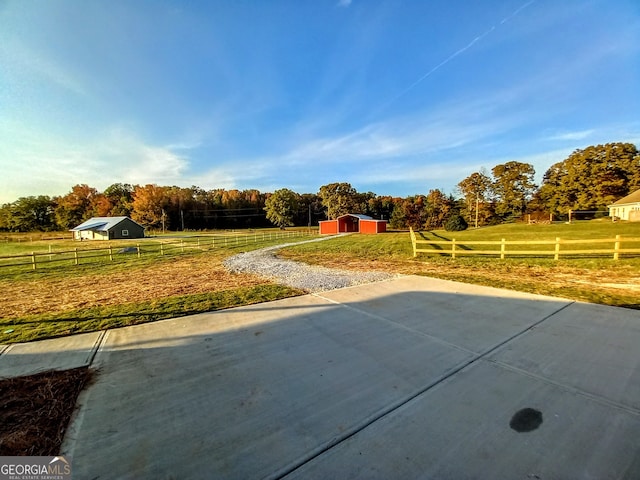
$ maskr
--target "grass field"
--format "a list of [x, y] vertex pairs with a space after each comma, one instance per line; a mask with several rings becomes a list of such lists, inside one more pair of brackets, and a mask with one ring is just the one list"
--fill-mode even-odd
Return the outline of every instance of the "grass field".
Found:
[[[222, 262], [227, 256], [257, 248], [312, 238], [308, 236], [275, 239], [277, 232], [273, 230], [273, 239], [251, 243], [247, 239], [236, 242], [234, 233], [226, 247], [223, 241], [214, 248], [208, 243], [206, 247], [186, 249], [183, 254], [179, 248], [172, 255], [147, 254], [114, 256], [114, 262], [103, 256], [77, 266], [68, 261], [34, 271], [24, 267], [8, 267], [0, 269], [0, 288], [3, 294], [0, 300], [0, 344], [27, 341], [121, 326], [267, 301], [303, 293], [251, 275], [231, 274], [224, 269]], [[29, 242], [27, 251], [48, 251], [50, 244], [54, 250], [69, 249], [69, 241], [59, 242]], [[83, 247], [104, 247], [105, 242], [83, 242]], [[114, 242], [114, 250], [132, 243]], [[12, 241], [1, 248], [14, 248]], [[176, 240], [167, 236], [165, 240]]]
[[[251, 275], [230, 274], [221, 263], [229, 255], [265, 246], [303, 240], [309, 236], [291, 239], [268, 240], [255, 243], [230, 242], [225, 246], [191, 249], [172, 255], [124, 255], [110, 262], [107, 258], [78, 266], [70, 262], [34, 271], [21, 267], [19, 271], [10, 268], [0, 269], [0, 287], [4, 295], [0, 298], [0, 343], [19, 342], [122, 326], [282, 298], [303, 293]], [[501, 260], [495, 257], [469, 256], [452, 259], [446, 256], [423, 255], [413, 258], [409, 232], [391, 232], [381, 235], [351, 235], [287, 248], [281, 251], [282, 256], [313, 264], [358, 270], [374, 270], [423, 275], [611, 305], [640, 308], [640, 257], [613, 259], [592, 257], [565, 259], [518, 257]], [[640, 238], [640, 224], [594, 221], [569, 224], [537, 225], [511, 224], [452, 233], [443, 231], [427, 232], [426, 236], [460, 241], [509, 239], [580, 239], [609, 238], [618, 235]], [[49, 247], [64, 249], [79, 242], [25, 242], [0, 243], [0, 255], [15, 252], [48, 251]], [[83, 247], [96, 247], [94, 243], [84, 242]]]
[[[339, 238], [330, 242], [302, 245], [285, 249], [280, 254], [288, 258], [330, 267], [388, 271], [407, 274], [415, 274], [555, 296], [582, 301], [635, 308], [640, 308], [640, 257], [622, 257], [617, 261], [607, 258], [587, 256], [554, 261], [552, 257], [515, 257], [502, 260], [494, 256], [466, 256], [453, 259], [445, 255], [423, 255], [413, 258], [409, 234], [405, 232], [391, 233], [375, 236], [357, 235]], [[536, 225], [512, 224], [456, 232], [436, 231], [424, 233], [427, 238], [454, 239], [458, 242], [477, 240], [524, 240], [541, 239], [552, 240], [556, 238], [581, 240], [614, 237], [618, 235], [640, 238], [640, 223], [614, 223], [603, 221], [591, 221], [568, 224]], [[593, 248], [603, 248], [598, 244], [593, 244]], [[588, 248], [588, 244], [580, 247]]]
[[292, 240], [302, 235], [314, 234], [306, 229], [299, 228], [283, 231], [271, 229], [236, 231], [222, 231], [195, 234], [187, 232], [173, 233], [140, 239], [104, 241], [77, 241], [67, 238], [60, 240], [38, 240], [36, 236], [21, 234], [4, 237], [0, 244], [0, 275], [20, 274], [31, 269], [45, 269], [63, 271], [64, 267], [98, 263], [106, 263], [123, 260], [129, 260], [133, 257], [154, 257], [191, 251], [200, 252], [225, 248], [244, 247], [256, 243], [267, 245], [274, 241]]

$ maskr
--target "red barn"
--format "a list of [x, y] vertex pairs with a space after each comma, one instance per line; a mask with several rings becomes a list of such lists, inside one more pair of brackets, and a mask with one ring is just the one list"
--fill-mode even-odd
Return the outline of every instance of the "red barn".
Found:
[[341, 216], [336, 219], [319, 222], [320, 230], [320, 234], [327, 234], [350, 233], [352, 232], [366, 234], [374, 234], [386, 232], [386, 220], [376, 220], [369, 216], [358, 214], [347, 214]]

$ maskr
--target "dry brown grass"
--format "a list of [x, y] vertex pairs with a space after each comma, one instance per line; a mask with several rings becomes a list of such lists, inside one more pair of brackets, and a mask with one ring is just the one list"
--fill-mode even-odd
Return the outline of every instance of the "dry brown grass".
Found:
[[73, 413], [78, 395], [91, 380], [93, 372], [85, 367], [59, 372], [51, 371], [29, 376], [0, 380], [0, 456], [51, 456], [58, 455], [70, 419]]
[[254, 286], [268, 282], [255, 276], [229, 273], [223, 268], [221, 256], [206, 254], [178, 257], [169, 262], [160, 263], [141, 268], [133, 268], [106, 274], [98, 273], [79, 276], [27, 278], [23, 280], [0, 280], [0, 288], [3, 294], [0, 300], [0, 309], [3, 317], [10, 318], [36, 314], [126, 303], [142, 302], [147, 300], [174, 296], [218, 291], [246, 286]]

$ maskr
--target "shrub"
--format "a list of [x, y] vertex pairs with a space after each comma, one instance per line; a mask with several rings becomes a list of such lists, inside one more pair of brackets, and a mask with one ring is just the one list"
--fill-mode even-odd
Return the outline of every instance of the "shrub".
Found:
[[445, 231], [462, 231], [468, 229], [468, 224], [462, 216], [458, 215], [454, 215], [449, 218], [445, 224]]

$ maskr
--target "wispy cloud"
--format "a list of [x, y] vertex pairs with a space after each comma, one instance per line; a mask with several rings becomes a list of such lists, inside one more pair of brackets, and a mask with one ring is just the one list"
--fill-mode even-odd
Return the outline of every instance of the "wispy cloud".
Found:
[[502, 133], [516, 127], [525, 120], [519, 113], [504, 109], [505, 95], [510, 99], [520, 96], [522, 92], [506, 92], [475, 99], [464, 98], [412, 114], [389, 118], [383, 121], [368, 123], [338, 135], [326, 135], [320, 134], [297, 141], [280, 157], [291, 163], [311, 161], [333, 164], [347, 161], [355, 162], [389, 158], [409, 157], [408, 161], [413, 161], [415, 156], [429, 155], [467, 145]]
[[176, 184], [182, 183], [184, 174], [188, 171], [189, 162], [184, 144], [180, 149], [150, 144], [119, 128], [114, 128], [99, 139], [93, 141], [79, 142], [52, 136], [39, 131], [30, 131], [17, 126], [4, 124], [0, 125], [7, 136], [0, 136], [0, 169], [5, 172], [0, 187], [0, 202], [14, 201], [20, 191], [53, 195], [65, 193], [74, 184], [85, 182], [102, 190], [114, 182]]
[[[50, 55], [46, 55], [35, 50], [15, 38], [7, 38], [0, 40], [0, 58], [7, 73], [18, 74], [20, 79], [32, 77], [35, 75], [45, 79], [45, 80], [76, 94], [84, 96], [88, 94], [88, 90], [85, 84], [67, 68], [54, 60]], [[8, 75], [6, 79], [10, 82], [11, 76]]]
[[568, 132], [560, 133], [555, 134], [546, 138], [546, 140], [556, 141], [560, 141], [581, 140], [586, 139], [594, 133], [593, 128], [588, 130], [584, 130]]
[[338, 8], [339, 7], [345, 8], [348, 7], [352, 4], [352, 0], [339, 0], [337, 4]]

